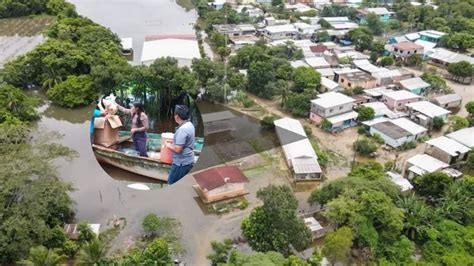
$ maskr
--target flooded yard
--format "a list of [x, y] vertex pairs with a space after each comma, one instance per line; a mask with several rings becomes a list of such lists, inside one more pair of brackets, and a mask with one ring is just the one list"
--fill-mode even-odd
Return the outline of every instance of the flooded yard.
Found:
[[46, 40], [42, 33], [45, 28], [46, 28], [54, 22], [54, 18], [46, 16], [42, 16], [38, 17], [33, 17], [0, 19], [0, 70], [5, 63], [20, 55], [24, 54], [30, 51], [39, 44]]

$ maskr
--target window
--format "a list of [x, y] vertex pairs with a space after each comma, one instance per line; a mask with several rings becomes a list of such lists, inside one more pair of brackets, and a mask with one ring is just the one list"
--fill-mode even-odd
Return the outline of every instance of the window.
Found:
[[333, 111], [333, 109], [329, 109], [329, 112], [332, 113]]
[[412, 52], [408, 51], [407, 54], [410, 54]]
[[341, 83], [345, 82], [344, 81], [343, 77], [342, 79], [341, 77]]
[[401, 106], [401, 103], [398, 103], [398, 106]]
[[349, 81], [348, 86], [351, 87], [351, 83]]
[[341, 106], [340, 105], [339, 110], [342, 110], [343, 108], [343, 106]]

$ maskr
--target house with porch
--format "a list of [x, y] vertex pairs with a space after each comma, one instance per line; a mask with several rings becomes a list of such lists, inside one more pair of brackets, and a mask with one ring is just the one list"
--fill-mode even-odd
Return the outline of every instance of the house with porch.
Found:
[[401, 90], [402, 89], [404, 89], [418, 95], [424, 95], [431, 86], [429, 83], [425, 82], [422, 78], [418, 77], [413, 78], [401, 80], [399, 82]]
[[281, 145], [288, 167], [292, 170], [295, 181], [304, 181], [319, 180], [321, 177], [322, 171], [318, 162], [318, 158], [305, 132], [303, 127], [299, 121], [291, 118], [286, 117], [274, 121], [275, 129]]
[[323, 128], [329, 131], [333, 132], [357, 125], [357, 121], [358, 113], [353, 110], [355, 99], [338, 92], [326, 92], [317, 96], [318, 98], [311, 101], [310, 120], [319, 126], [325, 119], [330, 123], [330, 127]]
[[433, 118], [441, 118], [444, 122], [448, 122], [448, 116], [452, 111], [447, 110], [432, 103], [427, 101], [417, 101], [419, 102], [414, 102], [406, 104], [407, 109], [410, 117], [410, 119], [427, 128], [431, 128], [433, 124]]
[[425, 142], [427, 146], [425, 150], [425, 153], [430, 155], [450, 165], [459, 162], [466, 160], [470, 150], [471, 149], [456, 141], [445, 136], [440, 136], [440, 137], [429, 140]]
[[200, 172], [193, 174], [195, 180], [197, 184], [193, 186], [196, 192], [204, 203], [209, 203], [236, 197], [241, 196], [247, 193], [245, 190], [245, 185], [248, 181], [247, 177], [243, 173], [237, 166], [219, 166], [204, 170]]

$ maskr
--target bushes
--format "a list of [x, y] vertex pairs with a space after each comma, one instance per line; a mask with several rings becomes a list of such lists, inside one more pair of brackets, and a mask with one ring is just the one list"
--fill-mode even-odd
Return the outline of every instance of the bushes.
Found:
[[415, 141], [410, 141], [412, 142], [407, 142], [403, 144], [399, 147], [399, 150], [404, 151], [416, 148], [417, 144]]
[[48, 90], [47, 94], [50, 99], [61, 106], [70, 107], [70, 108], [89, 104], [96, 98], [97, 94], [94, 89], [93, 84], [93, 80], [89, 76], [85, 75], [79, 76], [69, 76], [65, 81], [55, 85], [52, 89]]
[[436, 130], [439, 130], [444, 126], [445, 122], [442, 118], [438, 117], [434, 117], [432, 123], [432, 128]]
[[307, 116], [310, 109], [310, 98], [304, 93], [295, 93], [293, 92], [288, 95], [288, 98], [286, 102], [285, 109], [291, 112], [293, 115], [303, 117]]
[[355, 142], [354, 141], [353, 147], [355, 151], [362, 155], [368, 156], [369, 155], [377, 150], [377, 145], [371, 141], [372, 140], [365, 138], [363, 138], [359, 140]]
[[274, 123], [275, 117], [273, 116], [265, 116], [260, 122], [261, 127], [265, 129], [274, 129], [275, 127]]

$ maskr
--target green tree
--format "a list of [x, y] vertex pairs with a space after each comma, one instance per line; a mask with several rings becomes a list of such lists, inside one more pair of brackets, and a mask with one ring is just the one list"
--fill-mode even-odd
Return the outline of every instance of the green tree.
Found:
[[37, 105], [37, 100], [34, 98], [26, 96], [21, 90], [12, 86], [4, 84], [0, 84], [0, 124], [4, 123], [8, 121], [13, 122], [12, 119], [18, 122], [26, 122], [35, 120], [39, 117], [34, 107]]
[[211, 263], [211, 264], [215, 266], [220, 264], [227, 263], [229, 258], [230, 252], [232, 248], [232, 243], [230, 239], [227, 239], [222, 242], [213, 241], [212, 240], [211, 245], [213, 252], [213, 253], [208, 255], [207, 258]]
[[365, 20], [367, 27], [371, 30], [374, 35], [381, 35], [384, 31], [384, 25], [383, 23], [375, 13], [369, 13], [365, 18]]
[[394, 64], [394, 61], [392, 57], [390, 56], [385, 56], [381, 58], [380, 61], [381, 66], [385, 67], [386, 66], [390, 66]]
[[373, 33], [366, 27], [358, 27], [358, 28], [350, 30], [347, 34], [348, 38], [352, 41], [355, 46], [357, 50], [362, 52], [371, 48], [372, 47], [373, 37]]
[[458, 116], [452, 116], [451, 118], [450, 116], [450, 121], [449, 121], [451, 129], [454, 131], [456, 131], [463, 128], [469, 127], [469, 120], [466, 118]]
[[453, 33], [448, 35], [446, 42], [446, 47], [450, 49], [459, 50], [457, 51], [465, 52], [466, 50], [474, 47], [474, 35], [468, 33], [462, 32], [455, 32]]
[[96, 98], [97, 94], [94, 89], [93, 80], [89, 76], [85, 75], [80, 76], [68, 76], [66, 80], [62, 82], [55, 86], [47, 92], [48, 97], [54, 102], [62, 106], [69, 107], [73, 107], [90, 104]]
[[466, 103], [465, 106], [466, 109], [469, 114], [469, 115], [474, 117], [474, 101], [470, 101]]
[[350, 260], [350, 251], [353, 244], [353, 233], [350, 227], [342, 227], [333, 232], [329, 232], [326, 236], [324, 246], [322, 250], [323, 255], [331, 262], [334, 263], [340, 262], [345, 263]]
[[161, 230], [161, 223], [160, 219], [157, 215], [153, 214], [148, 214], [148, 216], [147, 214], [143, 220], [142, 225], [142, 226], [144, 230], [147, 234], [152, 234], [150, 235], [154, 236], [158, 235], [160, 230]]
[[445, 79], [441, 76], [435, 73], [433, 73], [425, 72], [421, 77], [423, 80], [430, 84], [431, 88], [431, 90], [444, 92], [448, 92], [449, 90], [449, 88], [447, 84]]
[[439, 117], [434, 117], [432, 121], [432, 128], [436, 130], [440, 130], [445, 124], [445, 122], [443, 118]]
[[55, 250], [50, 250], [43, 246], [38, 246], [36, 247], [32, 247], [30, 250], [28, 259], [20, 261], [20, 264], [24, 265], [39, 266], [51, 266], [62, 265], [66, 260], [66, 256], [57, 254]]
[[298, 92], [301, 92], [308, 89], [313, 91], [315, 90], [320, 86], [321, 76], [319, 73], [312, 68], [308, 67], [300, 66], [294, 70], [293, 77], [294, 84], [295, 88]]
[[291, 112], [293, 115], [302, 117], [306, 117], [308, 114], [310, 110], [310, 104], [311, 106], [310, 97], [307, 93], [298, 93], [292, 92], [288, 94], [288, 95], [285, 106], [285, 109]]
[[316, 42], [326, 42], [330, 40], [330, 36], [327, 31], [319, 31], [315, 33], [312, 39]]
[[87, 242], [83, 245], [76, 258], [76, 261], [77, 265], [100, 265], [100, 264], [105, 262], [106, 254], [106, 248], [104, 244], [102, 243], [97, 239], [94, 239], [89, 242]]
[[471, 78], [474, 72], [474, 69], [470, 63], [466, 61], [460, 61], [462, 62], [455, 63], [451, 63], [448, 67], [448, 72], [453, 76], [454, 80], [459, 81], [460, 79], [463, 83], [464, 82], [466, 78]]
[[296, 250], [301, 250], [307, 247], [311, 242], [311, 233], [303, 221], [297, 214], [297, 200], [289, 187], [285, 186], [275, 186], [271, 185], [257, 192], [257, 197], [263, 201], [263, 205], [253, 209], [249, 217], [243, 220], [241, 226], [242, 232], [251, 247], [257, 251], [276, 251], [285, 254], [289, 254], [291, 244]]
[[267, 91], [263, 90], [267, 84], [271, 81], [275, 79], [275, 73], [273, 72], [273, 68], [272, 64], [268, 61], [263, 61], [259, 62], [252, 62], [248, 71], [248, 77], [249, 91], [253, 92], [258, 96], [263, 98], [267, 98], [269, 99], [277, 93], [276, 91]]
[[172, 262], [171, 256], [169, 250], [168, 244], [165, 240], [158, 238], [151, 242], [153, 243], [148, 244], [144, 251], [142, 255], [142, 263], [146, 265], [170, 265]]
[[418, 54], [413, 54], [415, 55], [412, 55], [407, 58], [406, 59], [405, 64], [406, 66], [417, 67], [421, 67], [421, 65], [423, 61], [422, 56]]
[[357, 111], [359, 115], [358, 117], [359, 121], [365, 121], [373, 119], [375, 116], [375, 112], [372, 107], [362, 106], [358, 108]]
[[355, 151], [363, 155], [367, 155], [366, 156], [377, 150], [377, 145], [368, 139], [367, 138], [363, 138], [359, 140], [354, 142], [353, 147]]
[[416, 177], [413, 182], [416, 190], [418, 194], [422, 196], [427, 197], [434, 200], [441, 198], [444, 194], [447, 188], [452, 184], [453, 180], [450, 176], [442, 172], [434, 172], [432, 173], [428, 173], [421, 176]]
[[89, 225], [86, 221], [82, 221], [77, 225], [78, 239], [78, 243], [82, 244], [81, 245], [87, 242], [91, 242], [93, 240], [97, 237]]
[[409, 239], [414, 240], [421, 241], [426, 231], [429, 227], [431, 220], [431, 209], [419, 198], [413, 194], [409, 194], [402, 197], [397, 201], [397, 206], [403, 210], [404, 214], [404, 221], [403, 232]]

